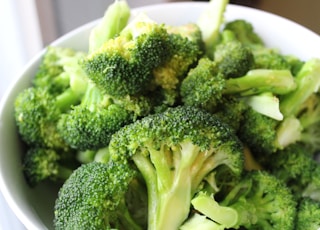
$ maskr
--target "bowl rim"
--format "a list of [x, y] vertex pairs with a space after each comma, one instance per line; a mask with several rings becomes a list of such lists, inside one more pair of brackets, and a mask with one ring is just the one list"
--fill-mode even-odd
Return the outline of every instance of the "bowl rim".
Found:
[[[29, 78], [33, 78], [30, 76], [26, 76], [26, 73], [39, 62], [45, 51], [46, 46], [33, 57], [27, 63], [17, 75], [8, 87], [1, 99], [0, 104], [0, 128], [2, 131], [3, 123], [3, 114], [7, 112], [5, 110], [8, 106], [10, 107], [9, 103], [12, 102], [13, 97], [15, 97], [17, 93], [15, 89], [17, 85], [22, 79]], [[11, 193], [12, 189], [8, 184], [8, 182], [5, 178], [5, 174], [0, 167], [0, 192], [2, 193], [5, 200], [10, 208], [26, 228], [31, 229], [36, 229], [39, 227], [37, 223], [33, 223], [26, 213], [24, 213], [20, 206], [18, 202]], [[227, 10], [232, 8], [237, 9], [253, 12], [266, 15], [268, 17], [272, 17], [276, 19], [280, 20], [293, 26], [299, 28], [299, 30], [306, 32], [309, 35], [320, 41], [320, 36], [313, 31], [291, 20], [281, 16], [262, 10], [238, 5], [230, 4], [227, 6]], [[131, 10], [133, 15], [139, 12], [148, 12], [154, 10], [162, 10], [168, 7], [198, 7], [202, 8], [209, 3], [207, 2], [169, 2], [165, 3], [154, 4], [133, 8]], [[85, 30], [89, 30], [101, 20], [101, 18], [99, 18], [83, 25], [69, 32], [57, 39], [48, 45], [58, 46], [63, 43], [77, 34], [81, 31]]]

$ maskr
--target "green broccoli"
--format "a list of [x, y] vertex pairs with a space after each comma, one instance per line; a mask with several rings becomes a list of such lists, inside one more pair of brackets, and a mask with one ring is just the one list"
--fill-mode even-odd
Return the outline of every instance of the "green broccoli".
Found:
[[[144, 184], [138, 181], [137, 172], [129, 167], [125, 164], [118, 164], [114, 162], [106, 163], [92, 162], [87, 164], [82, 165], [74, 171], [61, 188], [58, 194], [54, 209], [54, 223], [55, 229], [120, 229], [141, 230], [145, 228], [144, 218], [142, 218], [134, 212], [142, 212], [145, 217], [148, 210], [144, 202], [139, 203], [137, 199], [143, 199], [146, 195], [146, 190]], [[135, 207], [130, 206], [130, 202], [134, 202]], [[137, 218], [135, 220], [134, 216], [135, 214]]]
[[47, 180], [63, 182], [71, 175], [73, 171], [79, 164], [73, 159], [72, 152], [59, 152], [53, 149], [45, 148], [29, 148], [26, 154], [23, 158], [23, 172], [27, 182], [32, 188], [44, 181]]
[[103, 94], [100, 89], [93, 83], [89, 83], [87, 91], [80, 104], [75, 106], [67, 113], [62, 115], [58, 123], [58, 131], [65, 141], [67, 143], [72, 147], [79, 150], [95, 150], [107, 146], [109, 142], [111, 135], [123, 126], [132, 122], [138, 118], [147, 115], [151, 110], [151, 102], [145, 97], [132, 97], [114, 98], [106, 94]]
[[182, 81], [181, 88], [181, 92], [182, 102], [188, 105], [197, 106], [211, 110], [214, 110], [216, 105], [220, 102], [224, 95], [235, 95], [239, 94], [244, 96], [255, 95], [265, 92], [269, 92], [281, 95], [290, 92], [296, 88], [296, 84], [294, 78], [289, 70], [271, 70], [263, 69], [251, 70], [241, 77], [226, 79], [224, 75], [219, 70], [218, 65], [219, 64], [203, 56], [199, 61], [197, 66], [190, 70], [186, 78]]
[[152, 70], [167, 60], [170, 41], [166, 28], [162, 25], [152, 21], [147, 16], [143, 17], [141, 16], [132, 21], [123, 29], [119, 35], [112, 39], [107, 40], [100, 48], [91, 53], [82, 61], [82, 65], [89, 78], [101, 88], [106, 93], [112, 96], [119, 96], [134, 95], [138, 93], [145, 92], [152, 80]]
[[297, 213], [296, 223], [295, 228], [297, 230], [318, 230], [320, 227], [320, 203], [319, 201], [315, 201], [308, 198], [305, 198], [299, 201], [299, 203]]
[[254, 62], [254, 58], [253, 54], [250, 49], [237, 40], [228, 40], [228, 41], [220, 43], [215, 47], [214, 55], [213, 60], [217, 63], [219, 71], [227, 78], [234, 78], [244, 76], [249, 70], [253, 68]]
[[227, 30], [233, 32], [237, 40], [241, 42], [243, 44], [249, 46], [263, 46], [265, 45], [263, 40], [260, 36], [254, 29], [253, 25], [249, 22], [243, 19], [236, 19], [225, 23], [223, 30]]
[[169, 108], [164, 112], [150, 115], [122, 128], [112, 136], [109, 146], [110, 160], [125, 164], [133, 164], [141, 173], [145, 181], [148, 192], [148, 229], [177, 229], [188, 217], [192, 197], [204, 184], [208, 184], [212, 189], [220, 190], [225, 181], [237, 180], [243, 169], [243, 153], [241, 144], [230, 128], [222, 123], [218, 117], [196, 108], [181, 106]]
[[179, 84], [190, 68], [197, 62], [199, 58], [203, 53], [201, 34], [199, 27], [195, 24], [190, 23], [182, 26], [165, 26], [169, 34], [171, 49], [168, 53], [169, 58], [161, 65], [156, 67], [153, 71], [155, 85], [167, 90], [175, 89], [178, 88]]
[[268, 157], [257, 155], [256, 158], [263, 166], [267, 170], [285, 183], [286, 183], [287, 187], [291, 189], [298, 200], [302, 197], [308, 197], [320, 201], [320, 167], [318, 162], [314, 160], [312, 153], [302, 145], [298, 143], [292, 144], [282, 150], [279, 150], [272, 155], [272, 159]]
[[102, 46], [104, 42], [115, 37], [124, 29], [128, 22], [131, 13], [131, 9], [130, 9], [126, 0], [116, 0], [108, 6], [101, 21], [91, 30], [89, 38], [89, 53], [91, 53], [98, 49]]
[[225, 195], [221, 200], [216, 200], [215, 196], [213, 196], [204, 192], [200, 192], [196, 197], [192, 199], [192, 204], [194, 209], [220, 225], [213, 229], [226, 229], [243, 227], [247, 229], [262, 229], [266, 230], [277, 229], [290, 230], [294, 228], [294, 223], [296, 215], [296, 202], [289, 189], [278, 179], [272, 175], [264, 171], [251, 171], [246, 173], [238, 183], [234, 185], [230, 192]]
[[33, 86], [41, 88], [46, 88], [51, 94], [55, 95], [59, 95], [64, 93], [65, 97], [74, 97], [69, 94], [82, 95], [85, 90], [86, 86], [87, 77], [80, 65], [81, 60], [86, 57], [86, 53], [74, 50], [70, 48], [61, 47], [55, 46], [48, 46], [43, 56], [39, 67], [37, 71], [33, 80]]
[[17, 97], [15, 101], [14, 108], [15, 119], [19, 134], [24, 142], [28, 145], [32, 146], [53, 148], [60, 149], [68, 149], [69, 145], [64, 141], [57, 128], [57, 123], [62, 113], [65, 112], [65, 108], [70, 107], [74, 102], [73, 98], [70, 100], [63, 97], [61, 98], [58, 96], [56, 97], [49, 93], [48, 89], [37, 87], [29, 87], [21, 92]]

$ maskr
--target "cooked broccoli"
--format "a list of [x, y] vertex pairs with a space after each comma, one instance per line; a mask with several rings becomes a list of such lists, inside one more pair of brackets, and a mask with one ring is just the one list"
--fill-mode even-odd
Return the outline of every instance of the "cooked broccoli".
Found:
[[203, 40], [205, 45], [205, 51], [209, 58], [212, 58], [214, 49], [214, 47], [220, 40], [220, 30], [225, 18], [224, 19], [224, 14], [227, 6], [229, 2], [228, 0], [210, 0], [208, 6], [200, 15], [197, 21], [197, 25], [198, 25], [201, 31]]
[[128, 22], [131, 13], [131, 9], [130, 9], [126, 0], [116, 0], [108, 6], [100, 22], [91, 30], [89, 38], [89, 53], [93, 52], [98, 49], [102, 46], [104, 42], [115, 37], [124, 29]]
[[213, 60], [217, 63], [219, 71], [227, 78], [234, 78], [244, 76], [249, 70], [253, 68], [254, 62], [253, 54], [250, 49], [237, 40], [228, 40], [228, 41], [220, 43], [215, 47], [214, 55]]
[[79, 62], [86, 57], [85, 53], [68, 48], [55, 46], [47, 47], [38, 69], [33, 80], [33, 86], [41, 88], [46, 88], [51, 94], [58, 95], [64, 93], [66, 97], [73, 93], [73, 94], [78, 95], [82, 95], [85, 90], [86, 86], [87, 77], [81, 67]]
[[264, 171], [250, 171], [241, 179], [221, 201], [219, 201], [213, 196], [204, 192], [200, 192], [196, 197], [192, 199], [192, 204], [194, 209], [220, 225], [213, 229], [226, 229], [243, 227], [247, 229], [262, 229], [266, 230], [277, 229], [289, 230], [294, 229], [294, 223], [296, 215], [296, 202], [289, 189], [279, 179]]
[[[138, 198], [142, 199], [146, 197], [144, 184], [137, 181], [139, 179], [136, 172], [125, 164], [118, 164], [114, 162], [108, 163], [92, 162], [87, 164], [82, 165], [74, 171], [61, 188], [58, 194], [54, 209], [54, 223], [55, 229], [123, 229], [142, 230], [145, 225], [143, 218], [134, 218], [133, 208], [135, 212], [142, 212], [146, 217], [147, 209], [142, 202], [138, 204]], [[134, 202], [135, 207], [130, 207], [130, 202]]]
[[62, 138], [57, 129], [57, 123], [61, 115], [66, 107], [70, 107], [74, 102], [72, 97], [71, 101], [65, 98], [56, 97], [50, 94], [47, 89], [41, 88], [29, 87], [21, 92], [16, 99], [14, 107], [15, 111], [15, 120], [21, 137], [24, 142], [31, 146], [45, 147], [61, 149], [68, 149], [69, 147]]
[[100, 89], [93, 83], [89, 83], [87, 91], [81, 103], [75, 106], [67, 113], [62, 115], [58, 123], [58, 128], [59, 132], [66, 142], [72, 147], [79, 150], [95, 150], [107, 146], [109, 142], [111, 135], [123, 126], [132, 122], [139, 117], [149, 114], [151, 110], [151, 102], [145, 97], [130, 97], [114, 98], [102, 93]]
[[245, 95], [254, 95], [265, 92], [269, 92], [277, 94], [285, 94], [295, 89], [296, 85], [294, 78], [289, 70], [271, 70], [263, 69], [251, 70], [243, 76], [236, 78], [232, 78], [226, 79], [224, 75], [219, 71], [218, 64], [203, 56], [199, 61], [198, 65], [194, 68], [190, 70], [186, 78], [182, 81], [181, 90], [181, 94], [182, 100], [185, 104], [190, 105], [197, 106], [211, 110], [214, 110], [216, 105], [220, 102], [224, 95], [236, 94]]
[[203, 53], [203, 48], [201, 36], [201, 32], [198, 26], [195, 24], [190, 23], [185, 25], [179, 26], [165, 26], [169, 34], [170, 44], [171, 47], [167, 54], [169, 58], [164, 63], [156, 67], [153, 71], [155, 85], [167, 90], [170, 90], [178, 88], [179, 84], [190, 68], [197, 62], [199, 58]]
[[148, 229], [177, 229], [188, 216], [192, 197], [204, 184], [211, 182], [213, 189], [219, 189], [223, 182], [235, 180], [241, 175], [243, 168], [243, 158], [242, 145], [232, 131], [214, 115], [195, 108], [179, 106], [174, 108], [170, 108], [162, 113], [157, 113], [143, 118], [122, 128], [112, 136], [109, 146], [109, 152], [111, 160], [125, 164], [133, 164], [141, 173], [145, 181], [148, 192]]
[[237, 40], [244, 44], [245, 45], [252, 46], [256, 46], [256, 45], [260, 46], [264, 46], [265, 45], [263, 40], [260, 36], [254, 29], [253, 25], [249, 22], [243, 19], [238, 19], [227, 22], [226, 25], [225, 23], [223, 30], [227, 30], [233, 32]]
[[73, 171], [78, 165], [71, 154], [73, 152], [59, 152], [53, 149], [45, 148], [30, 148], [27, 152], [23, 159], [23, 172], [27, 182], [32, 187], [34, 187], [40, 183], [46, 180], [57, 181], [63, 182], [71, 175]]
[[83, 60], [82, 65], [89, 77], [94, 82], [106, 93], [112, 96], [120, 96], [133, 95], [145, 91], [152, 79], [152, 70], [167, 60], [168, 51], [170, 51], [170, 39], [164, 25], [151, 21], [147, 16], [143, 17], [141, 16], [132, 21], [123, 29], [119, 35], [112, 39], [107, 40], [99, 49], [89, 54], [85, 60]]
[[311, 152], [302, 145], [297, 143], [288, 146], [282, 150], [278, 150], [275, 154], [272, 155], [272, 159], [269, 157], [260, 156], [256, 156], [256, 159], [261, 162], [264, 168], [281, 180], [285, 182], [288, 187], [292, 190], [297, 199], [299, 199], [302, 197], [309, 197], [316, 200], [320, 200], [320, 166], [318, 162], [314, 160], [313, 155]]
[[297, 213], [296, 223], [295, 228], [297, 230], [318, 230], [320, 227], [320, 202], [312, 200], [308, 198], [305, 198], [299, 201], [299, 203]]

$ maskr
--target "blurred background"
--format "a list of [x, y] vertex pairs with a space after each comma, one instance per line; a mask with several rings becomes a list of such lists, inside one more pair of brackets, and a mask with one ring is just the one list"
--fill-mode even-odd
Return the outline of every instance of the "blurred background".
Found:
[[[0, 99], [22, 70], [24, 65], [39, 51], [54, 40], [81, 25], [101, 17], [108, 6], [113, 0], [21, 0], [0, 0], [0, 23], [2, 30], [0, 38]], [[305, 26], [316, 33], [320, 34], [320, 18], [318, 15], [320, 8], [320, 1], [318, 0], [247, 0], [230, 0], [230, 3], [243, 5], [268, 11], [285, 17]], [[22, 225], [16, 219], [7, 206], [3, 198], [0, 193], [0, 230], [11, 229], [24, 229]], [[173, 0], [127, 0], [131, 8], [135, 7], [166, 2], [177, 2]]]

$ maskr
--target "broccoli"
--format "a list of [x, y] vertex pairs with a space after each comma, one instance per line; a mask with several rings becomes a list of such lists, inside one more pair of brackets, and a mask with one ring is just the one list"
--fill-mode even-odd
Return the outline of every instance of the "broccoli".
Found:
[[318, 162], [313, 159], [313, 154], [308, 151], [302, 144], [296, 143], [297, 144], [292, 144], [282, 150], [278, 150], [275, 154], [272, 155], [272, 160], [268, 157], [260, 156], [256, 156], [257, 161], [259, 161], [263, 166], [267, 170], [285, 183], [291, 190], [298, 200], [302, 197], [308, 197], [320, 201], [320, 167]]
[[165, 26], [169, 34], [170, 44], [171, 47], [167, 54], [169, 58], [161, 65], [156, 67], [153, 71], [155, 85], [167, 90], [175, 89], [178, 87], [181, 80], [185, 75], [188, 71], [190, 67], [194, 65], [203, 53], [201, 34], [199, 27], [195, 24], [190, 23], [185, 25], [179, 26]]
[[215, 44], [219, 43], [220, 37], [220, 30], [225, 18], [224, 19], [224, 14], [227, 6], [229, 2], [228, 0], [210, 0], [208, 6], [202, 13], [199, 17], [197, 21], [197, 25], [198, 25], [200, 29], [202, 34], [202, 38], [204, 42], [205, 46], [206, 55], [210, 58], [212, 58], [214, 50]]
[[250, 49], [237, 40], [227, 40], [229, 41], [219, 43], [215, 48], [213, 60], [217, 63], [219, 71], [227, 78], [233, 78], [240, 77], [246, 74], [249, 70], [253, 68], [254, 62], [254, 58], [253, 54]]
[[237, 40], [241, 42], [243, 44], [249, 46], [263, 46], [265, 45], [263, 40], [260, 36], [260, 35], [255, 32], [253, 25], [249, 22], [243, 19], [238, 19], [227, 22], [224, 26], [223, 31], [226, 30], [233, 32]]
[[109, 142], [111, 135], [123, 126], [132, 122], [139, 117], [147, 115], [151, 110], [151, 102], [145, 97], [130, 97], [114, 98], [106, 94], [103, 94], [100, 89], [94, 83], [90, 82], [88, 86], [88, 89], [80, 104], [73, 107], [69, 112], [62, 115], [58, 123], [58, 130], [60, 134], [69, 145], [74, 148], [82, 151], [85, 150], [95, 150], [107, 146]]
[[66, 98], [67, 97], [73, 97], [72, 94], [81, 96], [86, 89], [86, 85], [87, 77], [80, 65], [81, 60], [87, 56], [84, 52], [77, 51], [70, 48], [61, 47], [53, 46], [48, 46], [43, 56], [39, 67], [37, 71], [33, 80], [33, 86], [41, 88], [46, 88], [51, 94], [56, 95], [64, 94]]
[[143, 17], [141, 16], [132, 21], [123, 29], [119, 35], [112, 39], [107, 40], [100, 48], [91, 53], [82, 61], [82, 65], [89, 78], [95, 83], [107, 94], [114, 96], [119, 96], [134, 95], [145, 91], [152, 80], [152, 72], [154, 68], [166, 61], [170, 45], [170, 41], [168, 33], [164, 25], [159, 24], [152, 21], [147, 16]]
[[93, 52], [98, 49], [102, 46], [104, 42], [115, 37], [124, 29], [128, 22], [131, 13], [131, 9], [130, 9], [126, 0], [116, 0], [111, 4], [109, 5], [105, 12], [103, 17], [99, 23], [91, 30], [89, 38], [89, 53]]
[[296, 88], [296, 84], [294, 78], [289, 70], [271, 70], [263, 69], [251, 70], [241, 77], [226, 79], [224, 75], [219, 71], [218, 64], [203, 56], [199, 61], [197, 66], [190, 70], [186, 78], [182, 81], [181, 88], [181, 92], [182, 102], [186, 104], [201, 107], [210, 110], [214, 110], [216, 105], [220, 102], [224, 95], [234, 95], [239, 94], [244, 96], [255, 95], [265, 92], [269, 92], [281, 95], [290, 92]]
[[200, 188], [206, 184], [213, 189], [219, 190], [223, 186], [225, 181], [237, 180], [243, 170], [243, 153], [241, 144], [230, 128], [220, 121], [218, 117], [199, 109], [185, 106], [180, 106], [173, 108], [169, 108], [161, 113], [152, 114], [122, 128], [113, 135], [109, 144], [110, 159], [121, 164], [131, 164], [141, 172], [146, 184], [148, 192], [148, 229], [177, 229], [188, 217], [192, 197]]
[[60, 149], [68, 149], [69, 145], [64, 141], [57, 128], [57, 123], [61, 115], [65, 110], [66, 107], [70, 107], [74, 103], [72, 97], [71, 101], [63, 97], [61, 99], [59, 96], [55, 97], [48, 92], [48, 89], [37, 87], [30, 87], [20, 92], [16, 99], [14, 106], [15, 121], [18, 128], [19, 134], [24, 142], [28, 145], [32, 146], [53, 148]]
[[72, 173], [74, 169], [79, 165], [74, 159], [71, 152], [57, 152], [56, 150], [47, 148], [29, 148], [26, 154], [23, 158], [23, 172], [27, 182], [32, 188], [44, 181], [47, 180], [64, 182]]
[[74, 171], [61, 188], [58, 194], [54, 209], [54, 223], [55, 229], [125, 229], [142, 230], [145, 225], [143, 217], [142, 219], [138, 214], [135, 220], [130, 202], [134, 202], [135, 207], [133, 207], [136, 212], [142, 212], [146, 217], [147, 207], [143, 205], [146, 202], [138, 203], [138, 198], [143, 199], [146, 195], [146, 190], [144, 184], [138, 181], [139, 177], [136, 175], [136, 171], [132, 169], [125, 164], [118, 164], [114, 162], [107, 163], [95, 162], [82, 165]]
[[247, 229], [277, 229], [290, 230], [294, 228], [294, 222], [296, 214], [296, 202], [290, 190], [278, 179], [272, 175], [264, 171], [251, 171], [246, 173], [236, 185], [220, 200], [216, 199], [215, 196], [202, 192], [201, 192], [191, 201], [194, 209], [220, 225], [213, 229], [226, 229], [243, 227]]
[[297, 213], [296, 223], [295, 228], [297, 230], [316, 230], [320, 228], [320, 202], [315, 201], [308, 198], [305, 198], [299, 201], [299, 203]]

